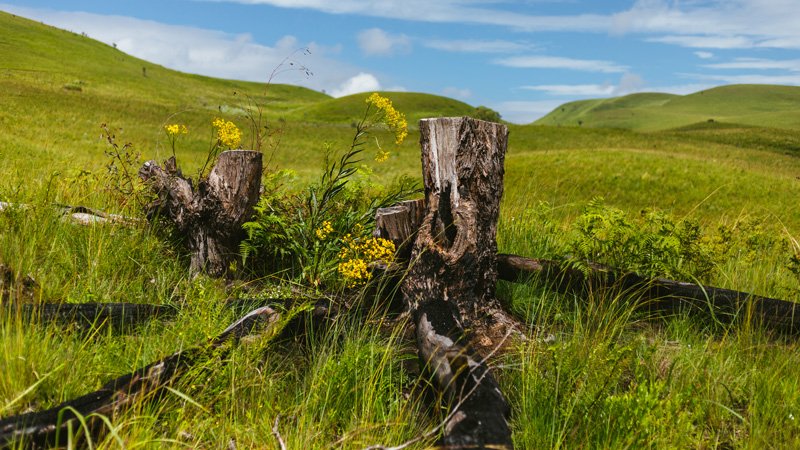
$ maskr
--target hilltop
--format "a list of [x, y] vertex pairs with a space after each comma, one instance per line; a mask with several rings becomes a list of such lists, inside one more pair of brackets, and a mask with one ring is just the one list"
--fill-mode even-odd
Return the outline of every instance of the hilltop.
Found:
[[605, 99], [584, 100], [565, 103], [534, 123], [541, 125], [598, 127], [627, 129], [641, 131], [654, 131], [682, 127], [703, 122], [716, 122], [790, 129], [800, 129], [800, 87], [769, 85], [729, 85], [710, 89], [683, 96], [659, 93], [641, 93]]
[[[131, 142], [145, 158], [162, 159], [172, 152], [161, 127], [168, 122], [185, 123], [191, 132], [176, 145], [176, 153], [190, 169], [201, 163], [209, 145], [210, 123], [216, 115], [235, 116], [245, 133], [244, 145], [250, 145], [252, 132], [246, 128], [246, 112], [253, 101], [263, 106], [264, 118], [273, 131], [280, 130], [272, 146], [293, 149], [288, 153], [278, 152], [270, 162], [284, 166], [298, 165], [300, 177], [317, 171], [324, 142], [348, 142], [349, 126], [363, 114], [365, 93], [337, 99], [304, 87], [220, 79], [180, 72], [130, 56], [115, 48], [80, 34], [52, 27], [17, 16], [0, 12], [0, 105], [0, 155], [15, 155], [13, 164], [0, 168], [0, 175], [28, 176], [35, 173], [37, 178], [69, 168], [95, 169], [108, 144], [100, 137], [100, 125], [105, 123], [115, 130], [119, 144]], [[472, 114], [476, 109], [462, 102], [434, 95], [411, 93], [385, 93], [407, 114], [412, 127], [420, 117]]]

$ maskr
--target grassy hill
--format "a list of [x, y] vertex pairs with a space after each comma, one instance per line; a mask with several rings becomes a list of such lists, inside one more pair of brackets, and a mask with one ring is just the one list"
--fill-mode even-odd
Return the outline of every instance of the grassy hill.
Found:
[[[269, 124], [280, 131], [265, 150], [271, 169], [289, 169], [284, 184], [301, 185], [319, 176], [326, 150], [347, 148], [353, 136], [352, 122], [363, 113], [365, 93], [337, 99], [300, 87], [250, 83], [184, 74], [143, 61], [85, 37], [0, 12], [0, 200], [35, 205], [0, 213], [0, 262], [20, 275], [30, 274], [40, 285], [37, 301], [119, 301], [174, 305], [182, 312], [172, 321], [145, 324], [128, 334], [101, 331], [85, 333], [58, 326], [33, 325], [0, 311], [0, 417], [52, 406], [165, 355], [210, 338], [236, 318], [224, 301], [232, 297], [265, 298], [330, 294], [272, 273], [256, 280], [223, 281], [191, 276], [174, 244], [150, 227], [78, 227], [65, 223], [47, 206], [57, 202], [100, 208], [120, 208], [103, 188], [107, 145], [100, 134], [100, 123], [112, 126], [120, 143], [132, 142], [143, 158], [165, 159], [172, 151], [163, 131], [164, 123], [184, 122], [190, 130], [177, 144], [178, 163], [190, 174], [206, 160], [212, 119], [220, 115], [244, 128], [248, 143], [245, 94], [263, 105]], [[772, 86], [730, 86], [687, 96], [648, 94], [570, 103], [541, 120], [552, 125], [510, 125], [503, 203], [497, 235], [500, 251], [539, 257], [561, 257], [575, 250], [569, 243], [581, 229], [576, 222], [592, 199], [603, 197], [611, 213], [591, 216], [603, 228], [594, 241], [639, 229], [620, 219], [621, 213], [640, 221], [654, 207], [673, 216], [658, 223], [660, 234], [689, 218], [682, 239], [695, 239], [718, 260], [710, 284], [777, 297], [800, 299], [800, 279], [791, 271], [800, 231], [800, 148], [796, 128], [798, 89]], [[530, 326], [530, 339], [499, 357], [497, 373], [511, 405], [516, 448], [764, 448], [778, 443], [794, 449], [800, 445], [800, 426], [794, 417], [800, 409], [800, 354], [794, 341], [777, 339], [748, 326], [727, 327], [681, 313], [675, 317], [653, 319], [624, 307], [631, 292], [591, 292], [587, 297], [557, 294], [550, 286], [502, 284], [497, 294]], [[405, 327], [373, 311], [365, 317], [352, 317], [289, 345], [277, 345], [264, 335], [203, 361], [157, 403], [142, 402], [114, 419], [100, 449], [122, 446], [216, 448], [235, 444], [242, 448], [260, 448], [274, 441], [273, 425], [279, 429], [289, 448], [364, 448], [371, 445], [398, 445], [438, 425], [411, 372]], [[402, 174], [420, 178], [418, 134], [413, 122], [422, 117], [471, 114], [471, 105], [428, 94], [386, 93], [409, 118], [410, 136], [383, 164], [372, 161], [373, 141], [368, 143], [358, 178], [367, 191]], [[686, 243], [668, 239], [662, 252]], [[378, 132], [385, 146], [392, 139]]]
[[542, 125], [600, 127], [619, 128], [646, 131], [664, 130], [709, 121], [790, 129], [800, 129], [800, 87], [765, 85], [728, 85], [682, 96], [667, 94], [633, 94], [615, 98], [586, 100], [566, 103], [535, 122]]

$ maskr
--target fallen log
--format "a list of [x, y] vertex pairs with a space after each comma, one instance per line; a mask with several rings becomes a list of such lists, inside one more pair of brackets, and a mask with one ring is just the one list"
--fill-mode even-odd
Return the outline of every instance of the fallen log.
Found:
[[233, 150], [222, 152], [207, 179], [202, 179], [194, 186], [191, 179], [184, 178], [177, 167], [174, 157], [165, 161], [163, 168], [154, 161], [147, 161], [139, 171], [140, 178], [148, 183], [158, 199], [146, 209], [148, 218], [164, 217], [174, 225], [180, 236], [184, 237], [191, 257], [190, 268], [194, 274], [203, 271], [216, 278], [227, 273], [229, 266], [239, 258], [239, 244], [245, 236], [242, 226], [251, 216], [260, 194], [262, 167], [262, 153], [254, 151]]
[[[496, 228], [502, 191], [503, 167], [508, 132], [505, 126], [468, 118], [440, 118], [420, 120], [425, 206], [411, 253], [408, 273], [401, 286], [404, 301], [416, 327], [416, 342], [421, 362], [432, 375], [432, 381], [451, 410], [457, 405], [457, 410], [449, 415], [439, 444], [446, 448], [498, 448], [509, 449], [513, 447], [509, 425], [510, 408], [481, 351], [500, 343], [517, 324], [507, 319], [494, 296], [496, 281]], [[418, 214], [409, 208], [409, 215]]]
[[[82, 206], [77, 206], [57, 204], [53, 205], [61, 214], [63, 219], [79, 225], [110, 224], [134, 225], [140, 222], [139, 219], [111, 213], [107, 213], [102, 211]], [[17, 204], [6, 202], [0, 202], [0, 212], [5, 210], [14, 208], [29, 209], [33, 205], [25, 204]]]
[[117, 329], [134, 326], [147, 320], [171, 318], [177, 314], [178, 309], [169, 305], [137, 304], [128, 303], [40, 303], [34, 304], [8, 305], [7, 309], [10, 314], [19, 314], [23, 319], [43, 323], [55, 323], [61, 325], [73, 324], [80, 328], [87, 328], [107, 326]]
[[733, 323], [739, 321], [749, 321], [770, 330], [786, 334], [800, 334], [800, 303], [755, 295], [745, 292], [660, 278], [646, 278], [630, 272], [625, 273], [610, 267], [595, 263], [588, 263], [586, 272], [576, 269], [557, 261], [527, 258], [515, 255], [499, 254], [497, 258], [499, 279], [517, 281], [534, 276], [552, 284], [555, 289], [562, 292], [586, 292], [592, 290], [611, 288], [630, 293], [629, 299], [638, 303], [640, 307], [648, 311], [668, 314], [684, 311], [704, 313], [723, 323]]
[[209, 350], [217, 349], [229, 341], [237, 341], [263, 327], [267, 327], [277, 322], [280, 316], [276, 311], [268, 307], [263, 307], [252, 311], [232, 324], [216, 337], [210, 340], [206, 345], [178, 351], [160, 360], [110, 381], [97, 390], [74, 399], [67, 401], [47, 410], [22, 414], [0, 420], [0, 448], [46, 448], [66, 445], [68, 435], [70, 431], [79, 429], [79, 420], [83, 420], [87, 427], [83, 431], [93, 436], [100, 434], [104, 425], [103, 416], [112, 417], [119, 412], [147, 396], [156, 397], [199, 359], [208, 354]]
[[[785, 334], [800, 334], [800, 303], [755, 295], [745, 292], [661, 278], [648, 278], [593, 262], [587, 262], [585, 272], [560, 261], [530, 258], [511, 254], [498, 254], [496, 259], [498, 279], [513, 282], [523, 281], [535, 277], [548, 283], [558, 292], [584, 294], [610, 288], [629, 293], [626, 297], [653, 313], [668, 314], [684, 311], [705, 314], [722, 323], [750, 320], [770, 330]], [[414, 239], [422, 221], [416, 211], [424, 208], [424, 199], [400, 203], [390, 208], [381, 208], [375, 216], [392, 226], [377, 226], [375, 235], [392, 241], [398, 244]]]

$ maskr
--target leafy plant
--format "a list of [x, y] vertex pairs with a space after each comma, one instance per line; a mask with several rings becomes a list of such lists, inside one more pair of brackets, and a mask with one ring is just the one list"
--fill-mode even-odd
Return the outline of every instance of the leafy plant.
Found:
[[136, 151], [132, 143], [126, 143], [120, 146], [117, 142], [114, 130], [104, 123], [100, 126], [108, 146], [104, 152], [108, 159], [106, 166], [105, 183], [105, 188], [119, 205], [123, 207], [130, 205], [132, 201], [134, 206], [141, 207], [149, 202], [151, 195], [138, 177], [138, 168], [141, 163], [140, 153]]
[[687, 219], [677, 220], [658, 210], [643, 210], [638, 217], [633, 219], [621, 210], [603, 205], [602, 199], [593, 199], [573, 225], [576, 235], [569, 245], [573, 263], [580, 268], [585, 268], [586, 261], [596, 261], [622, 269], [634, 271], [644, 276], [662, 276], [684, 280], [707, 279], [721, 261], [727, 249], [725, 241], [713, 241], [705, 235], [697, 222]]
[[[339, 155], [327, 144], [324, 170], [319, 181], [296, 193], [287, 192], [282, 189], [279, 176], [268, 179], [268, 186], [255, 209], [255, 217], [244, 225], [248, 235], [241, 247], [243, 258], [260, 267], [256, 270], [282, 272], [316, 286], [336, 272], [340, 258], [347, 257], [349, 261], [364, 260], [353, 255], [359, 252], [342, 252], [343, 247], [354, 248], [355, 242], [365, 242], [377, 209], [391, 205], [419, 191], [409, 178], [401, 178], [389, 188], [370, 186], [360, 180], [361, 173], [359, 165], [371, 130], [379, 124], [384, 124], [395, 134], [395, 143], [399, 145], [407, 135], [407, 125], [404, 116], [393, 108], [389, 100], [377, 94], [368, 97], [364, 114], [358, 123], [349, 148]], [[353, 275], [364, 272], [354, 266], [342, 273]], [[353, 285], [353, 280], [364, 281], [367, 277], [350, 277], [348, 284]]]

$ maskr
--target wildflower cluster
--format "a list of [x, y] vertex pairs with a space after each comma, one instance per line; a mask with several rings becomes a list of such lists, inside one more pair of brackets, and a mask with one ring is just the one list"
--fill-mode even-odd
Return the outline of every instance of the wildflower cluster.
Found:
[[382, 121], [395, 134], [395, 144], [400, 145], [408, 135], [408, 127], [405, 115], [395, 109], [391, 101], [387, 98], [382, 96], [377, 93], [372, 93], [366, 100], [367, 104], [376, 107], [382, 117]]
[[371, 278], [371, 274], [368, 269], [368, 264], [378, 261], [389, 263], [394, 260], [395, 247], [392, 242], [381, 238], [371, 238], [367, 239], [359, 238], [354, 238], [351, 234], [347, 234], [342, 238], [343, 246], [339, 253], [340, 262], [337, 268], [340, 275], [346, 280], [349, 287], [353, 287], [367, 281]]
[[180, 124], [170, 124], [163, 126], [168, 136], [172, 137], [176, 136], [180, 134], [187, 134], [188, 132], [186, 125]]
[[182, 134], [187, 134], [188, 132], [186, 125], [180, 124], [168, 124], [164, 126], [164, 129], [170, 142], [171, 147], [172, 151], [172, 155], [175, 156], [175, 146], [178, 136]]
[[320, 240], [325, 240], [328, 236], [333, 230], [332, 226], [330, 222], [326, 220], [322, 223], [320, 227], [315, 230], [316, 237]]
[[215, 118], [212, 124], [215, 129], [218, 143], [227, 148], [231, 149], [239, 147], [241, 140], [242, 134], [238, 127], [232, 122], [219, 118]]

